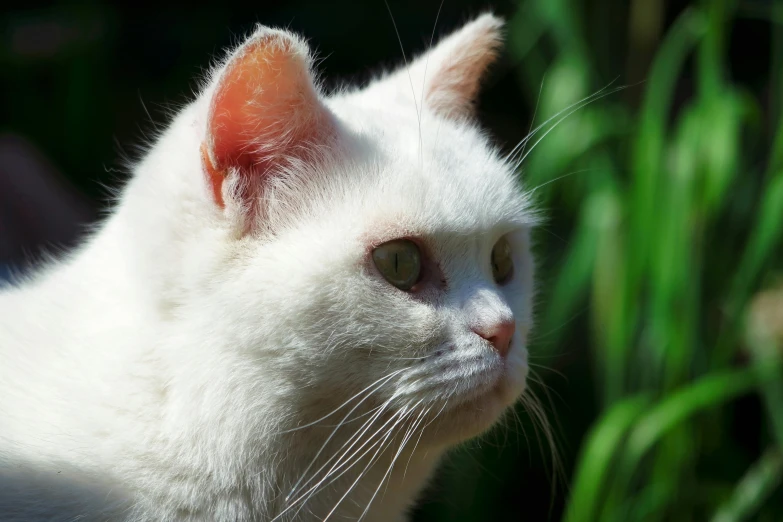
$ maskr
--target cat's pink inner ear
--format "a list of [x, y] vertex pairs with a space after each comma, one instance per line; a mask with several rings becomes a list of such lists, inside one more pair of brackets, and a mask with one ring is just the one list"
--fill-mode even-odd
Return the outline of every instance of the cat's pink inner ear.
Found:
[[428, 53], [421, 57], [417, 66], [424, 69], [426, 80], [424, 99], [425, 106], [445, 116], [460, 116], [472, 113], [482, 81], [488, 68], [496, 59], [502, 43], [501, 29], [504, 23], [501, 19], [490, 14], [486, 14], [477, 18], [443, 40]]
[[[305, 44], [280, 31], [270, 31], [251, 38], [234, 56], [226, 66], [220, 78], [211, 102], [206, 140], [202, 145], [202, 160], [216, 203], [223, 207], [223, 185], [230, 168], [238, 169], [239, 175], [248, 178], [241, 186], [259, 188], [278, 165], [290, 158], [306, 159], [309, 153], [329, 139], [333, 132], [331, 115], [320, 99], [311, 74], [308, 50]], [[251, 197], [255, 194], [247, 193], [240, 196]]]

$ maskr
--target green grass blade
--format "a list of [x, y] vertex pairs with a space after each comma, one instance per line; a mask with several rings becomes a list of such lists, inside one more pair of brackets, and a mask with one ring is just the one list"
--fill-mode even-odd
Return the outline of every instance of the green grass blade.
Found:
[[667, 432], [686, 420], [696, 412], [722, 404], [752, 390], [756, 385], [758, 380], [755, 368], [744, 368], [737, 370], [730, 370], [705, 376], [694, 383], [668, 395], [638, 422], [629, 438], [625, 464], [629, 469], [635, 469], [642, 458]]
[[783, 475], [783, 456], [778, 448], [770, 448], [746, 474], [737, 485], [732, 496], [717, 512], [711, 522], [739, 522], [750, 518], [781, 483], [781, 475]]
[[646, 396], [637, 396], [617, 403], [604, 415], [588, 436], [576, 472], [571, 496], [564, 522], [588, 522], [593, 520], [601, 499], [601, 491], [611, 471], [611, 465], [614, 461], [628, 430], [649, 404], [650, 398]]

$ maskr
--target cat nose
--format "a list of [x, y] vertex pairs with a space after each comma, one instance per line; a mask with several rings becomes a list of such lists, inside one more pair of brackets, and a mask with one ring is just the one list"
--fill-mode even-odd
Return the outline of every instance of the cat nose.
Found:
[[511, 320], [504, 320], [473, 328], [473, 332], [490, 342], [501, 357], [505, 357], [509, 351], [512, 338], [515, 331], [515, 322], [512, 318]]

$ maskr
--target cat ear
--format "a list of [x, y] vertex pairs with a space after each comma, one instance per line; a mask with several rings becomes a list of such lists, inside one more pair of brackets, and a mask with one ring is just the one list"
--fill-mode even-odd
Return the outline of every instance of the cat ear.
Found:
[[503, 20], [491, 14], [483, 14], [443, 39], [436, 45], [413, 62], [407, 70], [403, 69], [392, 75], [397, 84], [397, 89], [409, 96], [415, 90], [418, 103], [426, 110], [430, 110], [447, 117], [460, 117], [472, 114], [481, 83], [488, 68], [495, 60], [502, 45], [502, 34]]
[[202, 164], [215, 201], [221, 208], [225, 207], [225, 197], [236, 200], [243, 210], [252, 210], [256, 206], [266, 181], [279, 169], [295, 161], [308, 160], [335, 135], [334, 119], [322, 102], [311, 71], [312, 61], [307, 44], [292, 33], [261, 27], [238, 49], [233, 53], [217, 75], [210, 102], [205, 139], [201, 146]]

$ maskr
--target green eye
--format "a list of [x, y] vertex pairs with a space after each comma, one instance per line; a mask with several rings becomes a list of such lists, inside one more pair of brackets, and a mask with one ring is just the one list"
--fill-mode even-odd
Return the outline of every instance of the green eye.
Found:
[[511, 254], [511, 246], [506, 238], [502, 237], [494, 246], [491, 253], [491, 264], [493, 273], [493, 277], [496, 283], [500, 284], [504, 284], [509, 281], [513, 273], [513, 262]]
[[418, 246], [410, 240], [398, 239], [380, 245], [374, 249], [372, 255], [375, 265], [383, 276], [389, 283], [402, 290], [410, 290], [419, 280], [421, 272], [421, 257]]

